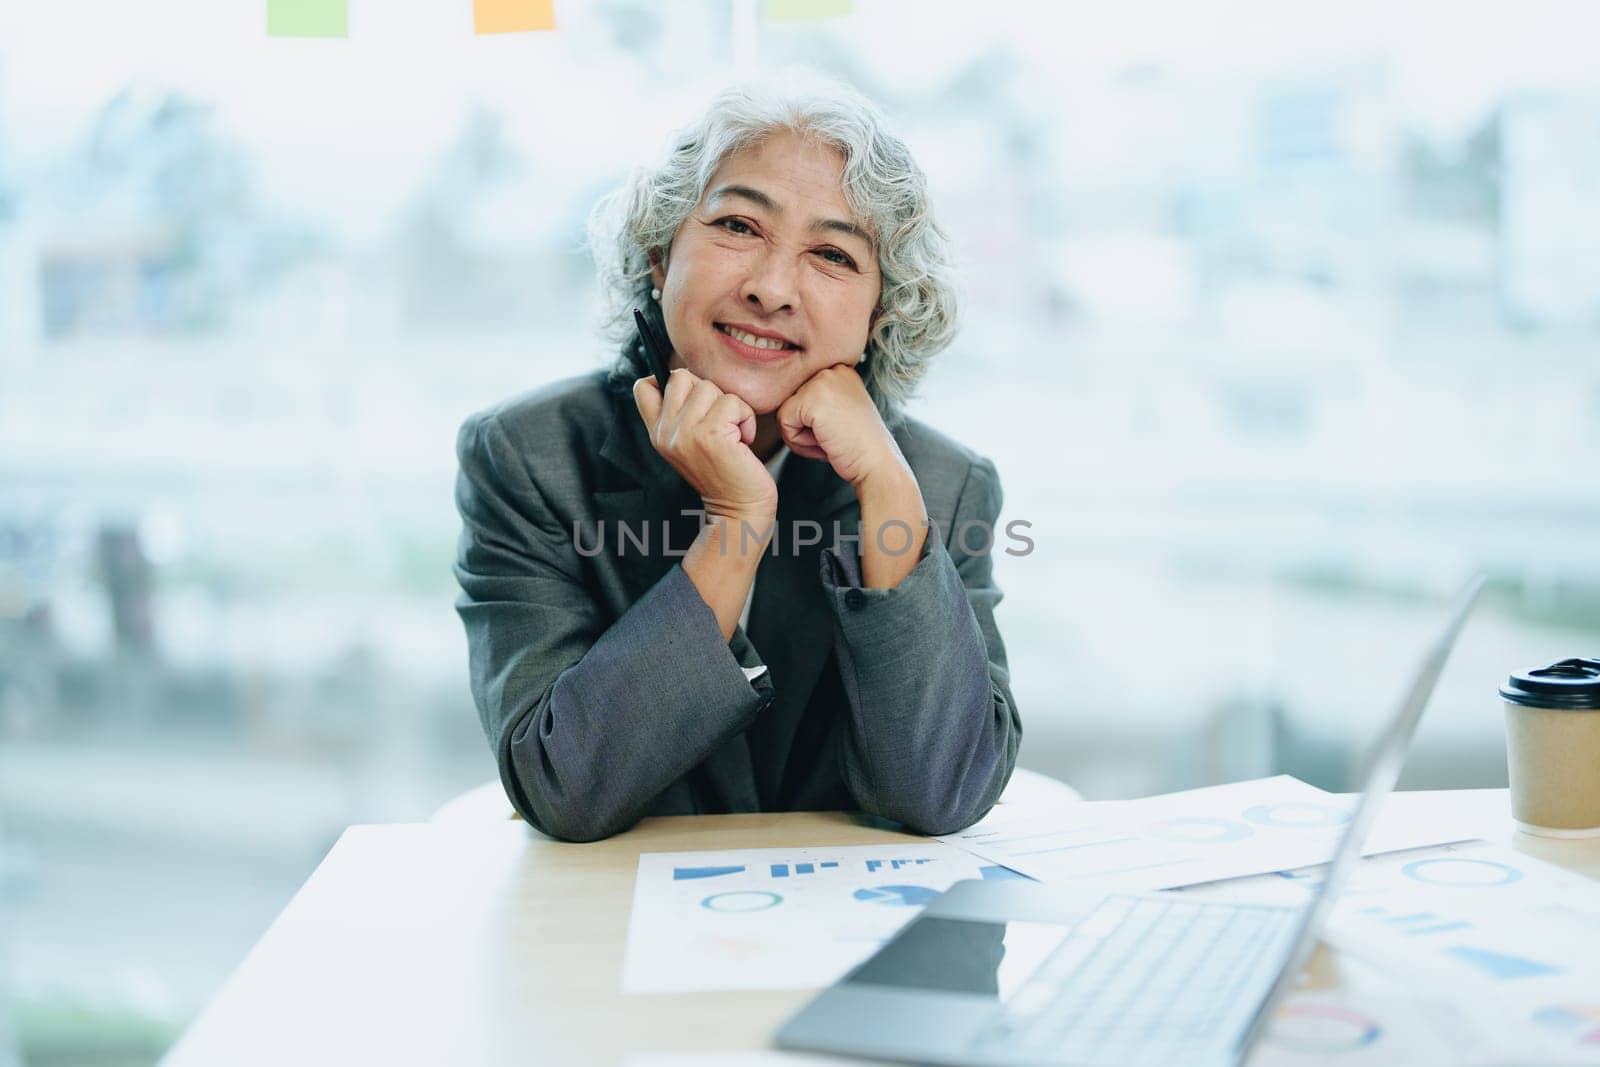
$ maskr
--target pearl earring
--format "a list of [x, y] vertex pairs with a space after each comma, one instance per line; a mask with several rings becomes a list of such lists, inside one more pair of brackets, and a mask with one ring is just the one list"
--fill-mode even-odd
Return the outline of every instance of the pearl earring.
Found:
[[857, 365], [863, 367], [868, 363], [868, 354], [864, 351], [861, 355]]
[[661, 297], [661, 290], [658, 288], [652, 288], [651, 293], [651, 298], [654, 300], [659, 301]]

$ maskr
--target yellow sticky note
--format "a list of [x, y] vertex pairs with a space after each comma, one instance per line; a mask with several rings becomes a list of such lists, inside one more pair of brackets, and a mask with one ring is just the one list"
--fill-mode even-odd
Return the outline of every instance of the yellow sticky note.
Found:
[[851, 12], [851, 0], [763, 0], [763, 16], [766, 21], [807, 21], [847, 15]]
[[267, 31], [269, 36], [282, 37], [312, 37], [341, 38], [348, 37], [349, 11], [349, 0], [267, 0]]
[[544, 31], [555, 30], [554, 0], [474, 0], [474, 28], [477, 35], [487, 34]]

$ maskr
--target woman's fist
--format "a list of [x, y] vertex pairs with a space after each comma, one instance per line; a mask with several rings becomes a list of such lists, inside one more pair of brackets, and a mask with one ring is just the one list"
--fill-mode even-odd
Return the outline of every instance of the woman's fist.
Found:
[[777, 512], [777, 487], [770, 473], [750, 448], [756, 433], [756, 414], [745, 401], [680, 367], [671, 372], [664, 394], [652, 376], [639, 379], [633, 385], [634, 400], [656, 450], [700, 495], [707, 514], [758, 522], [768, 520]]
[[884, 424], [860, 375], [852, 366], [836, 364], [816, 372], [783, 403], [777, 412], [781, 437], [796, 455], [828, 461], [839, 476], [859, 490], [882, 471], [910, 474], [893, 436]]

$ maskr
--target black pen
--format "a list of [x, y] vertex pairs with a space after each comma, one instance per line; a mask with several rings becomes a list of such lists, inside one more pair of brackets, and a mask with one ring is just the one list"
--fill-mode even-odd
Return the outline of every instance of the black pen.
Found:
[[667, 387], [669, 375], [668, 367], [671, 353], [670, 345], [653, 328], [639, 309], [635, 308], [633, 312], [646, 361], [663, 393]]

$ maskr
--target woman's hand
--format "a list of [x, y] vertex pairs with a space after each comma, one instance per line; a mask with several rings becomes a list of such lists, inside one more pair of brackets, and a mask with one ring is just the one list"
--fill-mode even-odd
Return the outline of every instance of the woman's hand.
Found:
[[910, 472], [892, 436], [884, 424], [860, 375], [848, 364], [836, 364], [816, 372], [777, 410], [781, 437], [794, 453], [811, 459], [826, 459], [841, 478], [851, 484], [860, 494], [868, 483], [888, 480], [889, 476], [909, 476]]
[[[683, 559], [682, 568], [715, 616], [725, 641], [731, 638], [751, 590], [763, 553], [772, 535], [778, 497], [774, 479], [750, 447], [756, 432], [756, 414], [744, 400], [681, 368], [671, 371], [664, 395], [653, 377], [638, 378], [633, 387], [636, 404], [657, 452], [699, 493], [708, 520]], [[759, 536], [747, 536], [753, 526]]]
[[640, 378], [632, 386], [636, 405], [649, 431], [653, 446], [701, 496], [707, 514], [763, 523], [775, 516], [778, 498], [775, 480], [749, 446], [755, 438], [756, 415], [746, 401], [681, 367], [671, 372], [664, 396], [653, 377]]
[[781, 436], [795, 453], [812, 459], [826, 459], [838, 475], [854, 487], [861, 510], [861, 555], [863, 584], [870, 588], [893, 588], [910, 573], [921, 556], [927, 539], [928, 515], [915, 477], [855, 368], [839, 363], [815, 373], [778, 410]]

